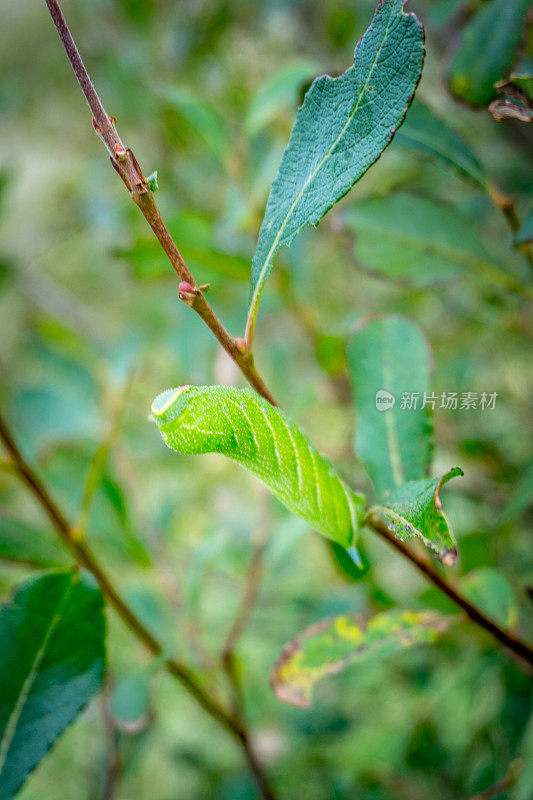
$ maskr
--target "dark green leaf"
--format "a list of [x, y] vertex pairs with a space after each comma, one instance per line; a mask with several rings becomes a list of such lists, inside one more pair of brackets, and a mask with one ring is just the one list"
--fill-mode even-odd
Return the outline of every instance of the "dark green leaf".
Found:
[[364, 497], [354, 492], [341, 480], [329, 460], [320, 454], [299, 427], [282, 412], [253, 391], [219, 386], [201, 387], [186, 386], [165, 391], [155, 399], [152, 405], [152, 413], [166, 444], [177, 452], [191, 454], [217, 452], [234, 460], [261, 480], [281, 501], [285, 506], [305, 520], [320, 533], [346, 547], [351, 547], [360, 526], [364, 505]]
[[494, 84], [505, 76], [506, 71], [513, 63], [516, 57], [517, 49], [524, 31], [524, 24], [528, 13], [531, 8], [531, 0], [492, 0], [484, 5], [464, 29], [462, 40], [451, 62], [448, 78], [451, 89], [456, 96], [475, 106], [487, 105], [495, 96]]
[[424, 53], [424, 36], [422, 27], [416, 17], [403, 11], [404, 0], [382, 0], [366, 33], [356, 46], [353, 66], [338, 78], [323, 76], [314, 81], [298, 114], [270, 194], [252, 265], [251, 292], [247, 333], [252, 334], [262, 289], [270, 271], [275, 253], [280, 246], [289, 245], [302, 228], [309, 224], [317, 225], [326, 212], [343, 196], [377, 159], [389, 143], [403, 120], [416, 88], [421, 72]]
[[435, 115], [424, 103], [415, 99], [407, 115], [406, 120], [397, 136], [396, 143], [408, 149], [417, 151], [439, 160], [448, 166], [451, 166], [480, 185], [484, 183], [482, 167], [474, 154], [469, 147], [461, 138], [457, 132], [448, 126], [446, 122]]
[[317, 681], [328, 675], [337, 674], [352, 663], [370, 656], [381, 659], [416, 644], [431, 643], [449, 626], [449, 619], [435, 612], [400, 611], [396, 609], [375, 615], [366, 622], [356, 615], [345, 615], [327, 618], [309, 627], [293, 640], [286, 645], [271, 674], [271, 683], [277, 697], [284, 702], [304, 708], [310, 708], [312, 701], [312, 691]]
[[12, 598], [0, 609], [0, 639], [3, 643], [0, 658], [0, 800], [7, 800], [17, 792], [28, 775], [46, 754], [56, 739], [73, 720], [99, 688], [104, 670], [105, 648], [105, 621], [103, 613], [103, 598], [90, 577], [75, 571], [52, 573], [26, 581], [17, 588]]
[[457, 558], [457, 549], [451, 526], [444, 512], [439, 494], [440, 488], [452, 478], [464, 474], [460, 467], [455, 467], [440, 478], [412, 481], [398, 488], [385, 493], [382, 499], [382, 505], [370, 509], [383, 520], [398, 539], [403, 540], [412, 536], [418, 536], [427, 547], [434, 551], [442, 562], [448, 566], [453, 565]]
[[[432, 447], [432, 432], [428, 408], [422, 408], [424, 395], [429, 390], [430, 354], [428, 345], [420, 329], [406, 318], [393, 316], [372, 318], [361, 326], [348, 344], [349, 372], [354, 392], [357, 418], [354, 446], [358, 456], [365, 466], [379, 493], [427, 475]], [[402, 406], [404, 393], [414, 394], [418, 397], [416, 409]]]

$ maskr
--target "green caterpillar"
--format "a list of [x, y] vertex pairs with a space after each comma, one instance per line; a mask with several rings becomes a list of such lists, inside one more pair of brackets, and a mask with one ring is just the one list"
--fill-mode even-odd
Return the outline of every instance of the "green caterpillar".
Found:
[[352, 546], [356, 535], [362, 524], [365, 501], [363, 496], [355, 493], [341, 480], [328, 459], [321, 455], [295, 423], [253, 391], [220, 386], [202, 387], [185, 386], [164, 391], [152, 403], [152, 414], [168, 447], [183, 454], [199, 454], [216, 452], [231, 458], [259, 478], [281, 501], [287, 508], [304, 519], [315, 529], [330, 539], [347, 548]]

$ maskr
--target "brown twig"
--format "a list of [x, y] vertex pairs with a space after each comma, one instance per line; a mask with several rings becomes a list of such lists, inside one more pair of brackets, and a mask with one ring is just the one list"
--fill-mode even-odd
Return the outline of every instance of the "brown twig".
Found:
[[[127, 626], [155, 657], [161, 657], [164, 653], [163, 645], [153, 635], [122, 597], [108, 574], [101, 565], [86, 541], [78, 539], [66, 517], [37, 474], [24, 458], [13, 437], [5, 420], [0, 414], [0, 438], [12, 460], [20, 477], [42, 506], [56, 531], [80, 564], [93, 574], [103, 594]], [[251, 746], [249, 734], [243, 725], [241, 719], [237, 719], [222, 706], [216, 698], [207, 693], [191, 669], [186, 665], [172, 658], [165, 658], [164, 665], [167, 671], [184, 686], [204, 710], [224, 728], [240, 744], [264, 800], [275, 800], [275, 795]]]
[[203, 292], [185, 263], [161, 216], [147, 181], [132, 151], [124, 145], [117, 131], [114, 118], [109, 116], [105, 110], [90, 78], [65, 20], [57, 0], [46, 0], [47, 6], [76, 76], [93, 116], [93, 124], [96, 132], [106, 147], [113, 167], [121, 177], [132, 197], [152, 229], [180, 279], [179, 298], [198, 313], [230, 356], [237, 364], [252, 387], [275, 406], [275, 401], [256, 369], [252, 353], [247, 351], [242, 339], [234, 340], [225, 328], [206, 299]]
[[367, 516], [365, 522], [374, 532], [378, 534], [407, 559], [432, 583], [466, 613], [469, 619], [488, 632], [506, 648], [529, 664], [533, 666], [533, 650], [528, 644], [501, 627], [488, 617], [437, 572], [430, 560], [412, 550], [394, 535], [376, 513], [370, 512]]

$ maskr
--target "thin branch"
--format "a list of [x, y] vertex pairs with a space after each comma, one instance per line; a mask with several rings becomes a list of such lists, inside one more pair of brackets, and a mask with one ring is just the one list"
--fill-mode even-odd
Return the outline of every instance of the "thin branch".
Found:
[[57, 0], [45, 0], [50, 13], [74, 72], [93, 115], [93, 124], [96, 132], [106, 147], [113, 167], [119, 174], [135, 202], [152, 229], [180, 279], [179, 294], [180, 299], [198, 313], [230, 356], [237, 364], [252, 387], [275, 406], [275, 401], [256, 369], [252, 354], [248, 352], [242, 339], [233, 340], [206, 299], [201, 287], [197, 283], [181, 255], [161, 216], [147, 181], [132, 151], [125, 147], [116, 129], [115, 119], [107, 114], [88, 74]]
[[533, 667], [533, 649], [525, 642], [499, 626], [442, 577], [427, 558], [416, 553], [394, 536], [385, 523], [374, 513], [369, 513], [365, 521], [370, 528], [384, 539], [407, 559], [432, 583], [465, 612], [469, 619], [488, 632], [505, 647]]
[[[24, 458], [5, 421], [0, 414], [0, 438], [12, 460], [20, 477], [42, 506], [56, 531], [79, 563], [92, 573], [104, 595], [127, 626], [155, 657], [164, 656], [164, 649], [162, 644], [149, 630], [125, 601], [87, 543], [78, 539], [62, 510], [52, 497], [38, 475]], [[273, 791], [270, 787], [261, 765], [252, 749], [248, 732], [239, 720], [232, 715], [212, 696], [204, 689], [191, 669], [186, 665], [172, 658], [165, 658], [164, 665], [167, 671], [184, 686], [204, 710], [237, 740], [243, 751], [264, 800], [276, 800]]]

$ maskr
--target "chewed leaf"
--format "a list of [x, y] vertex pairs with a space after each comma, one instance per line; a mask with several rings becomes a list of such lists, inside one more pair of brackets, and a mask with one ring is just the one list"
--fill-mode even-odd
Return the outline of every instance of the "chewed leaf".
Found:
[[432, 643], [448, 626], [451, 619], [436, 612], [403, 611], [395, 609], [375, 615], [366, 622], [355, 615], [346, 615], [331, 617], [311, 626], [286, 645], [271, 674], [271, 684], [276, 695], [281, 701], [304, 708], [309, 708], [312, 703], [312, 692], [317, 681], [326, 676], [339, 673], [350, 664], [367, 656], [383, 658], [415, 644]]
[[219, 453], [232, 459], [258, 477], [281, 501], [287, 508], [304, 519], [320, 533], [345, 547], [351, 547], [361, 524], [364, 506], [364, 496], [355, 493], [341, 480], [330, 461], [319, 453], [308, 438], [292, 420], [253, 391], [222, 386], [199, 387], [185, 386], [175, 389], [169, 389], [157, 397], [152, 404], [152, 413], [166, 444], [172, 449], [185, 454]]
[[404, 0], [381, 0], [368, 30], [356, 46], [353, 65], [342, 75], [336, 78], [325, 75], [314, 81], [299, 111], [276, 177], [272, 186], [252, 265], [251, 290], [247, 329], [248, 340], [252, 337], [260, 296], [277, 250], [282, 245], [289, 246], [300, 230], [309, 224], [316, 225], [329, 209], [341, 198], [381, 155], [402, 123], [420, 77], [424, 54], [424, 35], [422, 26], [415, 16], [404, 12]]
[[444, 512], [439, 494], [440, 488], [452, 478], [464, 474], [460, 467], [455, 467], [442, 477], [410, 482], [385, 494], [382, 499], [383, 504], [370, 510], [382, 518], [398, 539], [403, 540], [412, 536], [419, 536], [426, 546], [435, 552], [441, 561], [448, 566], [453, 565], [457, 558], [457, 549], [451, 526]]

